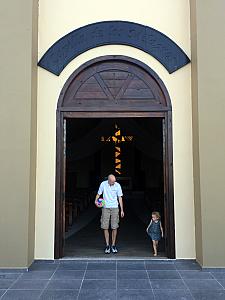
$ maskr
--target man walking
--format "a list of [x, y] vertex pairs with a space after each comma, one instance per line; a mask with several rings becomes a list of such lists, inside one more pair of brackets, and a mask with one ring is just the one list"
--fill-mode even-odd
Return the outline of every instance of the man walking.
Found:
[[[120, 184], [116, 180], [115, 176], [111, 174], [108, 176], [108, 180], [104, 181], [101, 183], [97, 194], [95, 200], [95, 204], [98, 208], [98, 201], [99, 197], [103, 194], [103, 198], [106, 203], [102, 209], [101, 222], [101, 227], [104, 231], [104, 235], [106, 244], [105, 253], [107, 254], [111, 252], [116, 254], [118, 251], [116, 247], [117, 228], [119, 227], [119, 213], [118, 200], [121, 210], [120, 214], [122, 219], [124, 216], [122, 196], [123, 196], [122, 190]], [[109, 240], [109, 223], [111, 223], [112, 235], [112, 247], [110, 247]]]

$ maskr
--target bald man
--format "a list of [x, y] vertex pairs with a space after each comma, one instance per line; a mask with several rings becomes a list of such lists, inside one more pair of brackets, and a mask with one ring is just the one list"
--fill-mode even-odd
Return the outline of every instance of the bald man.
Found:
[[[103, 193], [103, 197], [105, 204], [102, 209], [101, 222], [101, 227], [104, 231], [105, 243], [106, 241], [105, 253], [108, 254], [112, 251], [112, 253], [117, 253], [118, 251], [116, 247], [117, 230], [119, 226], [119, 211], [118, 202], [120, 206], [120, 215], [122, 219], [124, 217], [123, 202], [122, 198], [123, 194], [120, 184], [116, 181], [116, 177], [111, 174], [108, 176], [108, 180], [104, 181], [101, 183], [97, 194], [95, 200], [95, 204], [98, 208], [98, 199]], [[112, 245], [110, 248], [109, 239], [109, 222], [112, 230]]]

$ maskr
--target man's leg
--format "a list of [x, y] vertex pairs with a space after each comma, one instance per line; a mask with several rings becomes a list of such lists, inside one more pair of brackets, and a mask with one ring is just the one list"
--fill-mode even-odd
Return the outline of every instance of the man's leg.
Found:
[[109, 209], [105, 208], [102, 208], [101, 225], [101, 227], [104, 231], [104, 235], [106, 244], [105, 253], [110, 253], [111, 249], [110, 251], [109, 240], [109, 232], [108, 227], [109, 229], [110, 212]]
[[117, 230], [118, 229], [112, 229], [112, 246], [115, 246], [116, 244]]
[[119, 226], [119, 208], [112, 208], [111, 213], [111, 220], [112, 236], [112, 251], [113, 253], [117, 253], [116, 242], [117, 234], [117, 230]]
[[105, 240], [107, 247], [109, 244], [109, 230], [108, 229], [104, 229], [104, 234]]

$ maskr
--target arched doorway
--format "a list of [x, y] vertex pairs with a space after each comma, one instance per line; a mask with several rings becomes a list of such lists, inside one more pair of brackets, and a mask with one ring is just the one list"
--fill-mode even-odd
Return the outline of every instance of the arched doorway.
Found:
[[92, 60], [84, 64], [73, 73], [67, 81], [62, 90], [58, 101], [57, 112], [57, 133], [56, 166], [56, 187], [55, 210], [55, 258], [59, 258], [64, 256], [65, 227], [66, 217], [65, 213], [66, 207], [65, 197], [66, 187], [66, 122], [73, 119], [97, 119], [108, 120], [112, 118], [122, 124], [125, 119], [130, 121], [128, 123], [138, 138], [137, 144], [142, 148], [143, 152], [147, 152], [144, 139], [147, 138], [144, 132], [137, 132], [137, 128], [132, 121], [138, 121], [142, 119], [146, 119], [150, 120], [155, 119], [161, 123], [162, 135], [162, 171], [163, 183], [161, 196], [163, 203], [163, 219], [165, 230], [165, 253], [168, 258], [175, 258], [174, 204], [173, 195], [173, 172], [172, 149], [172, 108], [170, 99], [167, 91], [163, 83], [154, 71], [140, 61], [124, 56], [104, 56]]

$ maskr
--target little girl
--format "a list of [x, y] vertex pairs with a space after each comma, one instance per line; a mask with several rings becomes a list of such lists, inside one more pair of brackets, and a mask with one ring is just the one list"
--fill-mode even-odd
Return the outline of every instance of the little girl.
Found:
[[163, 230], [162, 225], [160, 220], [160, 216], [159, 212], [155, 212], [157, 211], [153, 212], [152, 213], [152, 218], [149, 225], [148, 226], [146, 230], [148, 235], [149, 235], [152, 240], [154, 252], [154, 256], [157, 256], [157, 253], [158, 243], [161, 238], [163, 238]]

